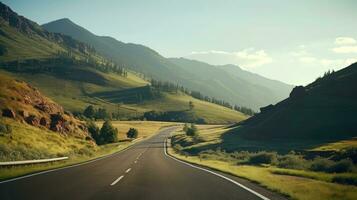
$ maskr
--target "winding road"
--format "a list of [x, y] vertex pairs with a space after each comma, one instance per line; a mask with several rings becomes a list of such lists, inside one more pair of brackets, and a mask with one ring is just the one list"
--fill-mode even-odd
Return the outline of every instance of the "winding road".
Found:
[[43, 199], [73, 199], [77, 200], [84, 199], [133, 199], [137, 200], [144, 199], [162, 200], [187, 199], [203, 200], [212, 199], [222, 200], [235, 199], [249, 200], [270, 199], [284, 199], [283, 197], [242, 179], [185, 163], [167, 155], [165, 140], [175, 128], [167, 128], [148, 139], [137, 143], [125, 150], [108, 157], [91, 162], [75, 166], [52, 171], [0, 183], [0, 200], [34, 199], [38, 200]]

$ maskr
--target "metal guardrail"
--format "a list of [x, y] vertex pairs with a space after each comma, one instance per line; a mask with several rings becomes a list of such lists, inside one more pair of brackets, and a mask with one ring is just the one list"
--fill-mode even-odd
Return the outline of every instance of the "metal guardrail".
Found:
[[60, 157], [58, 158], [45, 159], [33, 160], [17, 161], [1, 162], [0, 161], [0, 166], [7, 166], [22, 165], [31, 164], [44, 163], [57, 161], [66, 160], [70, 157]]

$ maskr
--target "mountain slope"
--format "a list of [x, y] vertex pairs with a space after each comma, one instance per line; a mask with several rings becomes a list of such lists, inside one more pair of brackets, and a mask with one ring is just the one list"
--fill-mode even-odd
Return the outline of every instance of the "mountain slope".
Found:
[[117, 62], [123, 63], [126, 67], [145, 74], [145, 75], [159, 80], [175, 82], [192, 90], [200, 91], [205, 95], [225, 100], [238, 105], [252, 108], [256, 110], [263, 106], [280, 101], [288, 96], [292, 86], [279, 82], [269, 80], [242, 70], [236, 70], [237, 67], [231, 68], [227, 66], [214, 66], [199, 62], [185, 59], [169, 59], [165, 58], [150, 48], [140, 45], [120, 42], [110, 37], [102, 36], [98, 36], [79, 26], [68, 19], [61, 19], [42, 25], [46, 30], [66, 34], [91, 45], [101, 54]]
[[287, 97], [292, 88], [293, 87], [278, 81], [271, 80], [250, 72], [242, 70], [238, 66], [232, 65], [216, 66], [207, 64], [207, 63], [181, 58], [170, 58], [171, 63], [172, 62], [182, 69], [182, 71], [189, 72], [186, 76], [182, 78], [183, 80], [189, 88], [196, 88], [204, 94], [214, 94], [218, 97], [237, 104], [244, 105], [256, 109], [265, 105], [269, 102], [277, 102]]
[[328, 140], [349, 138], [357, 136], [357, 119], [356, 115], [357, 111], [357, 62], [339, 71], [326, 75], [305, 87], [300, 86], [293, 89], [289, 98], [288, 98], [274, 106], [271, 105], [263, 108], [261, 113], [243, 122], [238, 131], [243, 137], [251, 139], [271, 139], [275, 138], [280, 139], [324, 139]]
[[[138, 76], [133, 72], [123, 71], [124, 64], [120, 62], [116, 65], [101, 56], [89, 45], [78, 41], [69, 36], [58, 33], [52, 33], [45, 30], [34, 22], [18, 15], [5, 5], [0, 3], [1, 14], [0, 19], [1, 25], [0, 45], [3, 53], [0, 57], [0, 74], [28, 82], [36, 87], [46, 95], [72, 112], [81, 112], [89, 105], [93, 105], [97, 108], [105, 108], [110, 113], [121, 119], [141, 119], [145, 112], [155, 110], [165, 112], [172, 111], [186, 114], [189, 101], [195, 101], [196, 108], [193, 113], [194, 117], [209, 123], [233, 123], [248, 118], [242, 113], [216, 105], [194, 99], [190, 96], [183, 94], [160, 91], [158, 96], [150, 93], [158, 93], [156, 88], [147, 85], [150, 84]], [[200, 109], [204, 107], [208, 109]]]

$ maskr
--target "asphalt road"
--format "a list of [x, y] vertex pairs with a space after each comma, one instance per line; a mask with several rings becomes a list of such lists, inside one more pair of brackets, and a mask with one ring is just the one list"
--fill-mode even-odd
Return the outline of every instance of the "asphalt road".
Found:
[[[146, 140], [136, 144], [124, 151], [94, 162], [41, 174], [0, 184], [0, 200], [17, 199], [34, 199], [38, 200], [43, 199], [73, 199], [77, 200], [84, 199], [151, 199], [156, 200], [167, 199], [171, 200], [178, 199], [193, 199], [197, 200], [202, 199], [213, 199], [226, 200], [231, 199], [254, 200], [262, 199], [259, 195], [271, 199], [284, 199], [284, 198], [247, 181], [234, 177], [220, 173], [214, 174], [188, 165], [178, 161], [165, 154], [164, 147], [164, 141], [173, 129], [173, 127], [162, 131], [158, 134]], [[244, 187], [237, 185], [234, 181], [244, 185]], [[227, 178], [223, 178], [217, 175], [222, 175]], [[245, 186], [250, 189], [244, 189]]]

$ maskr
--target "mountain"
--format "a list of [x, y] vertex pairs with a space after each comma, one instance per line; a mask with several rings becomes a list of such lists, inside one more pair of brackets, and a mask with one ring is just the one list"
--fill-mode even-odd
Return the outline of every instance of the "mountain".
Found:
[[[151, 86], [135, 72], [125, 71], [123, 62], [114, 63], [102, 56], [90, 45], [62, 33], [53, 33], [46, 30], [34, 22], [18, 15], [7, 6], [0, 3], [0, 75], [27, 82], [37, 88], [43, 94], [49, 97], [69, 111], [77, 113], [81, 112], [89, 105], [93, 105], [96, 109], [105, 108], [110, 114], [121, 120], [136, 119], [143, 119], [146, 112], [155, 111], [160, 115], [171, 117], [170, 114], [177, 116], [189, 116], [191, 121], [197, 121], [209, 123], [231, 123], [238, 122], [249, 117], [241, 113], [225, 107], [196, 99], [186, 93], [177, 90], [165, 91]], [[194, 103], [196, 109], [188, 110], [190, 100]], [[175, 120], [173, 117], [166, 120]]]
[[237, 66], [233, 65], [214, 66], [203, 62], [181, 58], [171, 58], [168, 60], [177, 65], [180, 69], [187, 73], [181, 79], [188, 88], [194, 88], [200, 91], [204, 94], [215, 94], [214, 96], [236, 104], [252, 108], [256, 110], [270, 102], [270, 103], [277, 102], [287, 97], [293, 86], [277, 81], [268, 79], [253, 73], [243, 70]]
[[272, 103], [276, 103], [281, 100], [287, 97], [293, 86], [276, 81], [273, 81], [252, 73], [242, 70], [235, 66], [230, 65], [224, 66], [213, 66], [206, 63], [180, 58], [165, 58], [155, 51], [142, 45], [121, 42], [113, 38], [105, 36], [98, 36], [67, 19], [61, 19], [42, 25], [47, 31], [67, 34], [78, 40], [92, 45], [100, 54], [109, 58], [115, 62], [123, 64], [127, 68], [143, 73], [147, 76], [155, 79], [177, 83], [192, 90], [199, 91], [204, 95], [222, 99], [231, 103], [241, 106], [249, 107], [257, 110], [261, 107]]
[[329, 140], [350, 138], [357, 136], [357, 119], [356, 115], [357, 111], [357, 63], [355, 63], [339, 71], [327, 74], [305, 87], [301, 86], [295, 87], [288, 98], [275, 105], [270, 105], [261, 109], [261, 113], [243, 122], [238, 131], [241, 136], [250, 139], [260, 139], [264, 140], [279, 139], [322, 139]]

